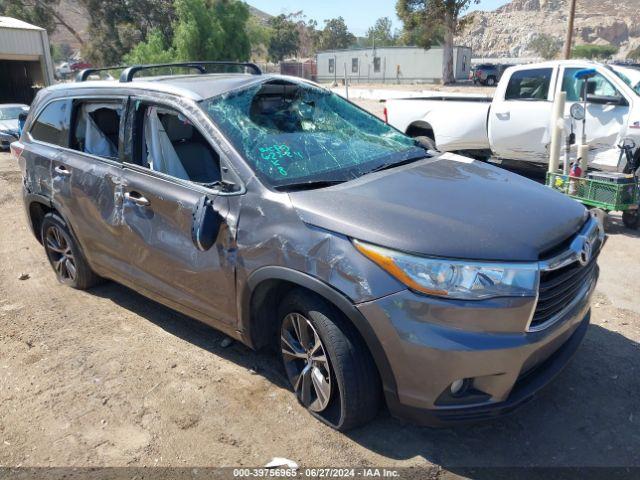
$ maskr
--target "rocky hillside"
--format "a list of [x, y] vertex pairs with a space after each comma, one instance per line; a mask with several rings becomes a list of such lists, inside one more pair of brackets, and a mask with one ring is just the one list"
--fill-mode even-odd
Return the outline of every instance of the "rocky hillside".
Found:
[[[459, 44], [471, 46], [476, 56], [491, 57], [537, 56], [527, 48], [531, 41], [542, 32], [563, 41], [565, 35], [568, 12], [568, 0], [514, 0], [493, 12], [477, 12], [470, 14], [470, 23], [464, 32], [456, 39]], [[640, 45], [640, 0], [578, 0], [576, 10], [576, 31], [575, 44], [613, 44], [620, 47], [619, 57], [624, 57], [626, 53]]]

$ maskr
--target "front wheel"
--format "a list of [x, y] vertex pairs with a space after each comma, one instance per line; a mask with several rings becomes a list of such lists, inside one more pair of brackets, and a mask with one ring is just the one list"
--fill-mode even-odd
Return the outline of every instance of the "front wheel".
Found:
[[497, 82], [495, 77], [491, 76], [489, 76], [486, 81], [486, 85], [490, 87], [491, 87], [495, 86]]
[[637, 229], [640, 225], [640, 213], [638, 209], [628, 210], [622, 213], [622, 217], [623, 223], [627, 228], [632, 229]]
[[285, 371], [299, 402], [314, 416], [337, 430], [344, 431], [364, 424], [374, 418], [380, 406], [381, 389], [379, 377], [373, 360], [366, 346], [351, 323], [334, 307], [316, 295], [303, 290], [295, 290], [284, 299], [278, 312], [281, 320], [280, 337], [280, 349]]

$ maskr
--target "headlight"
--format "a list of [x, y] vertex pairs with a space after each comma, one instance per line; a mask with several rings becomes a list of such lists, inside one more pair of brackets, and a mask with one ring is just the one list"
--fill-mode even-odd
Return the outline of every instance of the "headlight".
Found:
[[497, 297], [523, 297], [536, 295], [539, 279], [538, 263], [505, 263], [477, 262], [420, 257], [353, 240], [354, 245], [358, 250], [412, 290], [425, 294], [457, 299], [476, 300]]

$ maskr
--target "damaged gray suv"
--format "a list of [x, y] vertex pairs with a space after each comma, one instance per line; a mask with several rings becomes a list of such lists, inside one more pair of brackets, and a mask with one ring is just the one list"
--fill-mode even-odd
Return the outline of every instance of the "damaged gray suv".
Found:
[[253, 348], [276, 347], [297, 400], [314, 416], [340, 431], [371, 421], [384, 401], [393, 415], [419, 424], [436, 425], [494, 417], [520, 406], [562, 370], [582, 340], [589, 325], [591, 296], [598, 277], [597, 256], [606, 239], [601, 223], [578, 203], [538, 184], [498, 168], [462, 157], [433, 152], [346, 100], [306, 80], [262, 73], [252, 64], [222, 64], [226, 73], [211, 73], [211, 61], [171, 65], [185, 74], [157, 76], [160, 67], [132, 66], [123, 71], [119, 80], [90, 80], [101, 72], [84, 71], [77, 82], [43, 89], [34, 102], [20, 140], [11, 146], [24, 176], [24, 198], [29, 222], [60, 282], [75, 288], [88, 288], [105, 278], [119, 282], [154, 300], [215, 327]]

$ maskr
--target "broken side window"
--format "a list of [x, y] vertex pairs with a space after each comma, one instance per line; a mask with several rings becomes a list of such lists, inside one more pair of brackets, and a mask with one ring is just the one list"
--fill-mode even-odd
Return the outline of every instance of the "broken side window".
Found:
[[142, 133], [141, 156], [138, 163], [153, 170], [181, 179], [203, 184], [211, 184], [221, 180], [219, 156], [199, 130], [183, 115], [172, 109], [160, 106], [138, 103], [139, 116], [138, 127]]
[[78, 102], [75, 106], [75, 117], [74, 126], [71, 138], [71, 148], [88, 154], [111, 159], [119, 159], [119, 139], [120, 123], [123, 107], [122, 102]]

